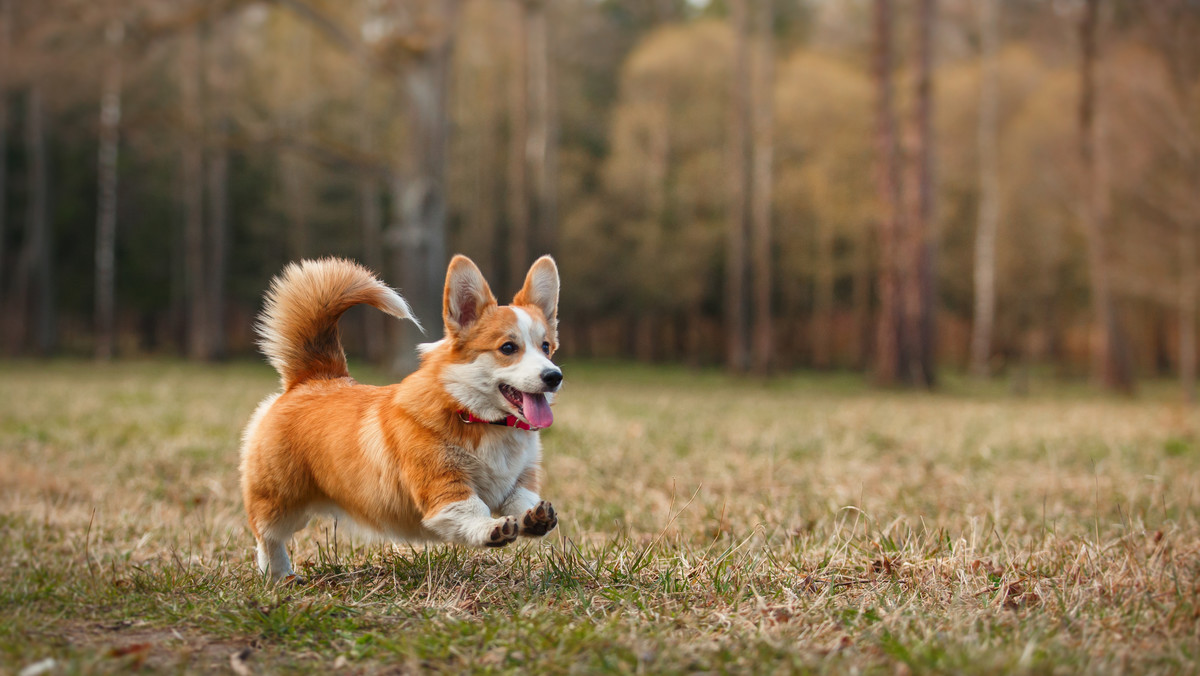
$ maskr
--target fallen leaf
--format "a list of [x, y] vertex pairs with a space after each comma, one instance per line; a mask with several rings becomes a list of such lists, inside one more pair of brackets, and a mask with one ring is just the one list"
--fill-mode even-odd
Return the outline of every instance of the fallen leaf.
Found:
[[894, 571], [894, 564], [893, 560], [886, 556], [881, 555], [881, 556], [873, 561], [871, 565], [874, 572], [892, 575]]
[[149, 654], [152, 645], [148, 643], [137, 643], [125, 646], [115, 647], [109, 650], [108, 657], [118, 658], [132, 656], [131, 665], [134, 669], [141, 668]]

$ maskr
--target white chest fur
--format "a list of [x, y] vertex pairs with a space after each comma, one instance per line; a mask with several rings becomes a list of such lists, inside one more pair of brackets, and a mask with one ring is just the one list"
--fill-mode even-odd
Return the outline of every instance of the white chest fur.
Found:
[[534, 432], [516, 429], [506, 429], [497, 434], [488, 434], [480, 445], [473, 449], [461, 449], [469, 480], [483, 502], [494, 511], [499, 509], [501, 505], [512, 492], [520, 475], [539, 461], [541, 452], [540, 436]]

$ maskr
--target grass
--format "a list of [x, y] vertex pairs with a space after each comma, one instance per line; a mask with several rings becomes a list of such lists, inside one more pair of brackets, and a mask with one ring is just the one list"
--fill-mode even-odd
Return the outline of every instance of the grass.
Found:
[[256, 574], [237, 487], [237, 435], [256, 403], [276, 386], [273, 372], [256, 365], [202, 366], [163, 361], [99, 366], [78, 362], [0, 364], [0, 673], [54, 659], [53, 673], [117, 672], [133, 667], [168, 672], [249, 671], [628, 673], [729, 672], [1193, 672], [1200, 668], [1200, 413], [1175, 404], [1165, 388], [1150, 387], [1139, 400], [1112, 399], [1039, 382], [1029, 398], [1009, 398], [1002, 387], [951, 381], [940, 395], [869, 391], [853, 375], [797, 376], [760, 383], [731, 380], [719, 374], [601, 364], [569, 365], [554, 428], [544, 433], [549, 497], [560, 513], [560, 528], [544, 541], [493, 551], [383, 543], [348, 536], [346, 525], [316, 520], [293, 544], [294, 559], [311, 584], [296, 588], [272, 588]]

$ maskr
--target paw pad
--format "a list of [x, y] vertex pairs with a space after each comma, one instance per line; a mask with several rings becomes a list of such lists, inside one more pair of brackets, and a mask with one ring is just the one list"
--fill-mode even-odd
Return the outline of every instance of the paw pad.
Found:
[[507, 545], [514, 541], [518, 534], [518, 528], [516, 519], [512, 517], [505, 517], [501, 522], [494, 526], [490, 533], [485, 546], [492, 547], [502, 547]]
[[556, 527], [557, 519], [555, 511], [551, 503], [547, 501], [541, 501], [523, 515], [521, 532], [523, 535], [540, 537]]

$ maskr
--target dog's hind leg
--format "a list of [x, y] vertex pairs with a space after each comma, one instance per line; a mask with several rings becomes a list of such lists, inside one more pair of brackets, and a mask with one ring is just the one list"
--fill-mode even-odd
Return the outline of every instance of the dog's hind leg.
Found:
[[271, 515], [275, 518], [254, 518], [254, 510], [252, 510], [251, 525], [257, 539], [257, 562], [260, 572], [268, 575], [273, 580], [278, 580], [294, 574], [286, 547], [295, 532], [303, 528], [309, 518], [304, 510], [281, 514], [277, 513]]
[[293, 574], [288, 554], [286, 548], [286, 540], [280, 540], [264, 537], [257, 541], [257, 561], [260, 572], [267, 574], [273, 579], [279, 579]]

